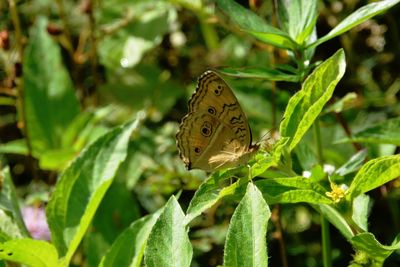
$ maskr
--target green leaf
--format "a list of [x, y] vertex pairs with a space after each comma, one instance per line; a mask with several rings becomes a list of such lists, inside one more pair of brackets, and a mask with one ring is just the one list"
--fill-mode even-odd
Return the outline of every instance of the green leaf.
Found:
[[289, 101], [284, 114], [283, 119], [280, 125], [280, 132], [282, 137], [292, 137], [289, 148], [290, 152], [298, 143], [313, 123], [318, 116], [326, 102], [330, 99], [337, 84], [344, 74], [345, 70], [345, 58], [343, 50], [341, 49], [316, 68], [305, 81], [302, 86], [302, 89], [295, 94]]
[[[20, 230], [12, 217], [12, 215], [8, 212], [2, 209], [0, 209], [0, 242], [4, 242], [9, 240], [12, 239], [22, 238], [23, 237]], [[24, 235], [28, 237], [28, 234]]]
[[57, 251], [53, 245], [49, 243], [44, 241], [36, 240], [26, 238], [24, 239], [20, 239], [10, 240], [4, 243], [0, 244], [0, 259], [16, 262], [29, 266], [34, 267], [54, 267], [58, 266], [58, 256]]
[[387, 156], [377, 158], [369, 161], [359, 170], [351, 184], [348, 191], [348, 197], [351, 199], [363, 193], [367, 192], [384, 184], [400, 176], [400, 154], [397, 155]]
[[184, 222], [185, 216], [179, 204], [176, 200], [174, 196], [172, 196], [167, 203], [163, 211], [154, 226], [149, 236], [145, 253], [145, 260], [146, 266], [152, 267], [153, 266], [166, 266], [164, 267], [173, 266], [190, 266], [193, 252], [192, 248]]
[[312, 205], [315, 209], [319, 211], [330, 223], [336, 227], [347, 240], [350, 240], [354, 235], [352, 229], [345, 219], [336, 209], [329, 205], [324, 204], [321, 204], [317, 205]]
[[342, 34], [367, 20], [379, 14], [384, 12], [388, 9], [400, 2], [400, 0], [385, 0], [383, 1], [375, 2], [364, 6], [360, 8], [351, 14], [341, 22], [333, 29], [327, 34], [308, 46], [309, 47], [316, 46], [333, 38]]
[[310, 179], [302, 177], [292, 177], [288, 178], [270, 178], [257, 181], [256, 184], [259, 189], [262, 193], [268, 204], [281, 203], [296, 203], [300, 202], [317, 203], [331, 204], [332, 202], [329, 198], [325, 197], [326, 190], [317, 184], [310, 181]]
[[65, 261], [68, 264], [73, 254], [77, 248], [93, 217], [104, 195], [112, 182], [116, 172], [121, 162], [125, 159], [130, 135], [139, 125], [139, 119], [133, 122], [117, 128], [109, 132], [85, 149], [81, 154], [61, 175], [46, 210], [48, 221], [52, 236], [52, 240], [61, 256], [65, 256]]
[[286, 147], [286, 145], [289, 140], [288, 138], [280, 138], [274, 145], [274, 147], [270, 156], [265, 154], [259, 153], [255, 156], [256, 163], [251, 167], [251, 178], [253, 178], [261, 175], [265, 172], [270, 168], [272, 167], [276, 167], [280, 161], [283, 152]]
[[375, 237], [372, 233], [367, 232], [365, 233], [361, 233], [353, 237], [350, 241], [355, 249], [361, 250], [365, 252], [372, 261], [370, 266], [382, 266], [384, 261], [388, 257], [396, 250], [400, 250], [400, 235], [397, 235], [391, 246], [383, 245], [377, 241]]
[[264, 20], [251, 11], [243, 7], [239, 4], [234, 1], [230, 0], [218, 0], [217, 3], [218, 7], [232, 20], [235, 22], [240, 29], [252, 35], [261, 41], [272, 45], [281, 48], [294, 50], [298, 45], [284, 32], [272, 26], [267, 24]]
[[267, 80], [272, 81], [278, 81], [297, 82], [300, 80], [299, 76], [291, 73], [286, 73], [282, 71], [276, 69], [268, 68], [257, 67], [241, 68], [232, 68], [226, 67], [224, 68], [218, 69], [218, 72], [226, 75], [234, 77], [247, 78], [258, 78]]
[[322, 113], [324, 115], [331, 112], [338, 113], [340, 113], [349, 109], [353, 107], [354, 106], [357, 99], [357, 94], [353, 92], [350, 92], [341, 98], [337, 100], [331, 105], [327, 106]]
[[253, 183], [249, 183], [247, 187], [246, 194], [240, 202], [233, 215], [229, 227], [224, 252], [224, 266], [268, 266], [268, 259], [266, 241], [266, 236], [268, 221], [271, 215], [268, 205], [263, 198], [261, 193]]
[[7, 153], [13, 154], [28, 155], [29, 152], [27, 147], [26, 140], [24, 139], [15, 139], [17, 140], [13, 140], [6, 143], [0, 144], [0, 153], [8, 154]]
[[277, 4], [279, 17], [281, 24], [283, 28], [291, 37], [294, 40], [299, 44], [303, 44], [309, 37], [313, 31], [317, 18], [317, 1], [315, 0], [304, 1], [300, 0], [279, 0]]
[[196, 192], [189, 204], [186, 214], [185, 223], [187, 224], [192, 221], [195, 217], [199, 216], [202, 212], [214, 205], [217, 201], [230, 194], [239, 186], [239, 183], [237, 182], [229, 186], [225, 187], [224, 181], [232, 176], [234, 170], [229, 171], [221, 171], [215, 172], [207, 179], [202, 183]]
[[[166, 1], [136, 1], [132, 2], [126, 1], [108, 1], [99, 6], [99, 24], [106, 25], [101, 29], [107, 34], [103, 34], [103, 38], [100, 38], [98, 44], [99, 58], [102, 64], [106, 66], [108, 70], [112, 70], [133, 67], [139, 64], [148, 51], [154, 48], [162, 42], [164, 35], [172, 31], [172, 27], [177, 21], [177, 12], [175, 7], [170, 3]], [[117, 22], [122, 18], [126, 19], [124, 27]]]
[[[19, 205], [19, 201], [17, 195], [16, 190], [13, 183], [10, 172], [9, 167], [4, 167], [0, 173], [0, 207], [3, 211], [9, 214], [4, 213], [0, 215], [2, 222], [0, 226], [1, 231], [8, 235], [7, 236], [15, 238], [24, 236], [25, 237], [30, 236], [28, 231], [23, 220]], [[17, 229], [15, 229], [15, 226], [11, 225], [8, 215], [11, 215], [13, 223], [16, 223]]]
[[352, 219], [362, 230], [367, 231], [368, 231], [368, 217], [370, 209], [370, 198], [368, 195], [362, 194], [354, 198], [352, 207], [353, 209], [352, 215]]
[[367, 143], [388, 144], [392, 144], [400, 146], [400, 117], [397, 118], [386, 120], [371, 127], [369, 127], [361, 131], [356, 133], [350, 138], [340, 140], [337, 142], [360, 142]]
[[79, 104], [74, 92], [73, 84], [65, 67], [62, 61], [61, 52], [59, 47], [48, 34], [46, 29], [47, 25], [47, 21], [44, 17], [39, 17], [35, 26], [24, 53], [23, 75], [24, 81], [24, 100], [26, 120], [26, 129], [32, 148], [34, 156], [40, 158], [41, 153], [49, 149], [57, 149], [61, 148], [61, 140], [65, 130], [79, 112]]
[[149, 235], [152, 228], [159, 216], [161, 212], [158, 212], [151, 215], [146, 216], [132, 223], [115, 241], [107, 253], [103, 258], [99, 266], [100, 267], [110, 266], [129, 267], [134, 267], [132, 266], [140, 267], [144, 253], [147, 240]]
[[350, 173], [357, 171], [362, 165], [367, 155], [367, 150], [365, 149], [358, 152], [354, 155], [343, 165], [334, 172], [339, 175], [344, 176]]

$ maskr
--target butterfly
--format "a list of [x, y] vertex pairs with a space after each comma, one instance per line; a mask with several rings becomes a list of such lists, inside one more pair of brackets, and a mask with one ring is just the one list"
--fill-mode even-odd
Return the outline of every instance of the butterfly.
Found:
[[199, 77], [197, 87], [188, 103], [189, 112], [183, 118], [176, 136], [177, 145], [180, 156], [188, 170], [193, 169], [201, 169], [210, 172], [224, 168], [230, 168], [247, 163], [250, 158], [260, 149], [258, 144], [253, 145], [251, 131], [247, 118], [242, 109], [237, 99], [228, 85], [215, 71], [208, 70]]

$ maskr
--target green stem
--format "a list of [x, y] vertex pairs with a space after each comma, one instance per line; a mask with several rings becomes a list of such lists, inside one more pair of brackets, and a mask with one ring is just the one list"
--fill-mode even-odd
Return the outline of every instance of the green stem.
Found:
[[331, 267], [331, 255], [330, 238], [329, 227], [329, 223], [321, 214], [321, 222], [322, 242], [322, 248], [323, 266], [326, 267]]
[[207, 20], [207, 16], [205, 14], [201, 13], [198, 17], [200, 24], [203, 37], [205, 41], [206, 47], [207, 45], [208, 50], [214, 50], [219, 47], [218, 46], [218, 36], [214, 28], [211, 24], [206, 21]]
[[[321, 216], [321, 224], [322, 246], [322, 250], [323, 266], [326, 267], [331, 267], [331, 249], [330, 242], [329, 223], [324, 217], [323, 215], [319, 215]], [[315, 121], [313, 126], [317, 149], [317, 154], [319, 163], [322, 167], [324, 161], [323, 156], [322, 142], [318, 117]]]

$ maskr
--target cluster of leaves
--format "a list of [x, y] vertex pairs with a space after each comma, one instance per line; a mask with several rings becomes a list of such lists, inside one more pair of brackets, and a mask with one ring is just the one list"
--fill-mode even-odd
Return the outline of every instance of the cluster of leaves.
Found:
[[[57, 174], [58, 178], [47, 204], [46, 213], [52, 243], [32, 239], [21, 214], [19, 200], [9, 166], [1, 169], [0, 216], [0, 259], [33, 266], [67, 266], [80, 263], [73, 256], [84, 252], [88, 266], [140, 266], [143, 262], [148, 266], [189, 266], [197, 261], [201, 265], [201, 253], [210, 250], [195, 242], [196, 233], [204, 238], [214, 233], [193, 232], [204, 214], [225, 203], [238, 201], [228, 226], [219, 228], [211, 223], [224, 244], [223, 260], [223, 266], [268, 266], [269, 258], [279, 257], [267, 251], [268, 223], [271, 216], [270, 206], [276, 204], [307, 203], [321, 219], [323, 265], [331, 266], [332, 262], [327, 221], [334, 226], [356, 251], [350, 265], [355, 266], [381, 266], [393, 252], [400, 249], [400, 235], [393, 236], [391, 245], [382, 245], [370, 230], [368, 217], [373, 200], [366, 193], [400, 177], [400, 155], [395, 152], [400, 143], [400, 114], [393, 109], [394, 118], [384, 120], [355, 134], [348, 132], [347, 137], [333, 140], [346, 147], [341, 158], [322, 142], [329, 137], [329, 129], [324, 132], [321, 126], [324, 115], [333, 113], [347, 132], [348, 128], [340, 115], [354, 103], [354, 95], [348, 94], [325, 108], [346, 69], [345, 51], [341, 48], [322, 62], [314, 62], [316, 48], [397, 4], [399, 0], [387, 0], [365, 5], [349, 15], [322, 37], [317, 37], [318, 1], [277, 1], [277, 14], [281, 24], [280, 30], [268, 24], [257, 14], [231, 0], [217, 0], [217, 12], [198, 1], [107, 1], [98, 6], [90, 1], [83, 1], [78, 10], [72, 3], [46, 3], [45, 7], [56, 7], [62, 27], [48, 20], [52, 11], [34, 9], [36, 19], [29, 32], [22, 32], [17, 10], [28, 16], [29, 3], [16, 6], [14, 0], [9, 0], [10, 15], [14, 30], [15, 50], [6, 49], [6, 38], [1, 34], [6, 77], [11, 78], [17, 93], [0, 98], [1, 104], [15, 107], [23, 136], [1, 144], [0, 152], [4, 161], [12, 159], [3, 155], [17, 154], [25, 156], [39, 167], [31, 173], [48, 177], [46, 190], [50, 192], [52, 175]], [[292, 96], [282, 93], [285, 103], [281, 121], [276, 128], [275, 112], [268, 122], [279, 131], [280, 138], [266, 151], [261, 151], [244, 167], [217, 171], [205, 179], [202, 172], [186, 173], [178, 160], [172, 137], [177, 124], [165, 121], [184, 90], [171, 76], [172, 71], [162, 69], [163, 58], [168, 66], [179, 66], [176, 49], [193, 61], [199, 61], [177, 41], [184, 36], [178, 25], [180, 8], [191, 11], [199, 22], [204, 41], [210, 50], [218, 48], [217, 35], [213, 25], [206, 23], [214, 14], [222, 25], [224, 20], [241, 38], [233, 37], [220, 46], [230, 47], [250, 63], [257, 62], [260, 67], [236, 68], [237, 63], [227, 61], [231, 67], [219, 68], [220, 72], [229, 76], [301, 84], [301, 88]], [[265, 67], [265, 50], [255, 52], [242, 41], [246, 39], [263, 48], [267, 45], [285, 50], [294, 66], [287, 64]], [[249, 114], [259, 116], [258, 125], [266, 122], [264, 109], [249, 109]], [[264, 93], [259, 93], [252, 99], [238, 94], [244, 109]], [[73, 38], [78, 33], [71, 31], [73, 23], [83, 26], [76, 45]], [[327, 162], [341, 166], [328, 173], [322, 167]], [[170, 37], [169, 42], [175, 49], [165, 50], [164, 37], [167, 33]], [[127, 120], [133, 115], [137, 118], [112, 129], [110, 126]], [[22, 62], [22, 73], [20, 77], [14, 68]], [[194, 194], [185, 203], [186, 192], [195, 190]], [[25, 48], [21, 34], [29, 36]], [[141, 217], [140, 208], [145, 209], [148, 215]], [[76, 96], [76, 91], [82, 94], [81, 104]], [[92, 102], [102, 107], [88, 108]], [[203, 68], [200, 62], [190, 68]], [[360, 149], [360, 142], [371, 149]], [[70, 60], [71, 68], [67, 67], [65, 57]], [[90, 70], [90, 78], [81, 73]], [[387, 148], [384, 153], [378, 154], [381, 147]], [[387, 98], [395, 96], [394, 88]], [[185, 213], [181, 206], [188, 206]], [[154, 125], [162, 125], [156, 131]], [[137, 199], [130, 197], [133, 191]]]

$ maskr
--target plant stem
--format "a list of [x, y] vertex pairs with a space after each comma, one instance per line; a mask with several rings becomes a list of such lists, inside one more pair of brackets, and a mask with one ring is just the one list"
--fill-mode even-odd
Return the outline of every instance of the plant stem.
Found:
[[322, 248], [323, 266], [326, 267], [331, 267], [331, 255], [330, 238], [329, 227], [329, 223], [321, 214], [321, 222], [322, 242]]
[[206, 21], [207, 19], [207, 15], [201, 12], [198, 16], [203, 37], [205, 41], [205, 43], [209, 51], [215, 50], [218, 46], [218, 36], [214, 28], [211, 24]]
[[[324, 217], [321, 213], [321, 226], [322, 246], [322, 250], [323, 266], [326, 267], [331, 267], [331, 251], [330, 242], [329, 223]], [[318, 117], [315, 121], [313, 126], [317, 149], [317, 153], [319, 164], [322, 165], [324, 161], [323, 156], [322, 142]]]
[[271, 219], [275, 225], [276, 229], [275, 233], [274, 234], [275, 238], [277, 239], [279, 244], [282, 267], [289, 267], [288, 263], [286, 251], [285, 240], [284, 242], [282, 227], [280, 213], [280, 208], [281, 210], [280, 204], [276, 204], [273, 210], [273, 214], [271, 217]]
[[[32, 172], [33, 177], [36, 181], [37, 177], [35, 162], [34, 164], [32, 153], [32, 146], [30, 138], [28, 134], [25, 105], [24, 104], [24, 88], [23, 79], [16, 74], [15, 79], [17, 92], [17, 96], [16, 105], [18, 117], [18, 128], [20, 128], [22, 132], [25, 137], [26, 144], [28, 151], [28, 159], [27, 163]], [[15, 35], [15, 41], [17, 49], [18, 57], [19, 62], [15, 63], [15, 68], [19, 63], [23, 69], [24, 48], [23, 41], [23, 37], [21, 29], [21, 25], [19, 17], [17, 8], [14, 0], [9, 0], [9, 5], [11, 18], [14, 29]]]

